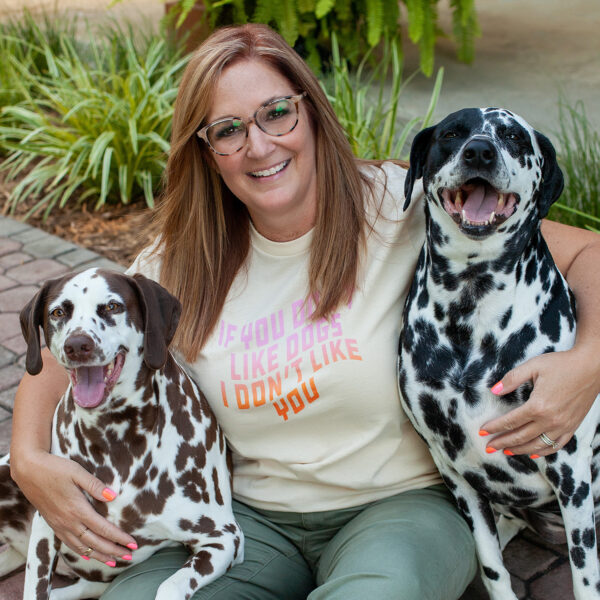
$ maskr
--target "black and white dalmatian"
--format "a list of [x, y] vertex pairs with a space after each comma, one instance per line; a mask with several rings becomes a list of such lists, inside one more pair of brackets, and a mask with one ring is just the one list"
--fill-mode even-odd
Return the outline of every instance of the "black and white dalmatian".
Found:
[[600, 584], [595, 531], [594, 499], [600, 496], [597, 455], [600, 402], [596, 402], [570, 442], [556, 453], [540, 459], [486, 452], [486, 441], [478, 433], [482, 424], [525, 402], [532, 388], [529, 384], [499, 398], [489, 391], [511, 368], [541, 353], [570, 349], [575, 339], [575, 304], [573, 295], [555, 265], [540, 231], [540, 222], [562, 191], [563, 180], [551, 142], [508, 109], [462, 109], [415, 136], [405, 188], [407, 206], [415, 184], [421, 177], [425, 193], [426, 237], [404, 312], [404, 324], [399, 347], [399, 383], [405, 411], [428, 446], [441, 473], [473, 531], [485, 586], [493, 600], [516, 600], [502, 557], [494, 514], [519, 518], [544, 536], [556, 529], [562, 516], [571, 565], [575, 597], [580, 600], [600, 597]]
[[[0, 513], [5, 517], [0, 525], [0, 539], [11, 547], [0, 555], [0, 573], [8, 572], [23, 562], [30, 526], [24, 598], [62, 600], [99, 597], [111, 580], [133, 563], [143, 561], [159, 549], [177, 543], [185, 544], [191, 555], [185, 565], [162, 584], [155, 597], [159, 600], [185, 599], [243, 559], [243, 535], [231, 510], [231, 478], [226, 459], [225, 439], [205, 398], [168, 351], [180, 314], [180, 303], [158, 284], [138, 274], [132, 277], [101, 269], [92, 269], [47, 282], [21, 313], [21, 325], [27, 342], [26, 369], [36, 375], [42, 368], [39, 327], [43, 328], [48, 349], [70, 373], [71, 384], [57, 407], [53, 424], [52, 453], [73, 459], [117, 493], [115, 500], [105, 503], [89, 498], [98, 512], [134, 537], [139, 547], [129, 562], [116, 557], [115, 568], [94, 560], [86, 561], [63, 544], [37, 512], [32, 520], [33, 509], [10, 479], [6, 459], [0, 465]], [[59, 555], [77, 581], [72, 586], [50, 590], [52, 571]], [[82, 533], [82, 551], [86, 547]]]

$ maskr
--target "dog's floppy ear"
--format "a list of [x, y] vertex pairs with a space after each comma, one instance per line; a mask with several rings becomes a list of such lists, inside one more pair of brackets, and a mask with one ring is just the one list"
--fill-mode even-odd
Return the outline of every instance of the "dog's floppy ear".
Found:
[[423, 176], [423, 171], [435, 125], [421, 130], [415, 137], [412, 143], [410, 155], [410, 165], [406, 176], [404, 192], [405, 192], [405, 202], [402, 210], [407, 210], [410, 203], [413, 189], [415, 181], [419, 179]]
[[555, 151], [553, 145], [547, 137], [536, 131], [535, 133], [537, 142], [543, 156], [542, 179], [539, 191], [538, 205], [540, 218], [544, 218], [548, 213], [551, 206], [560, 196], [564, 187], [564, 180], [562, 172], [558, 165]]
[[166, 363], [168, 348], [175, 334], [181, 313], [181, 303], [164, 288], [154, 281], [140, 274], [133, 274], [133, 280], [139, 296], [144, 328], [144, 361], [149, 368], [155, 370], [159, 369]]
[[46, 303], [47, 295], [51, 282], [47, 282], [43, 286], [25, 306], [20, 313], [20, 320], [21, 330], [27, 344], [26, 361], [26, 369], [29, 374], [36, 375], [41, 371], [42, 367], [40, 329], [43, 325], [44, 317], [44, 307]]

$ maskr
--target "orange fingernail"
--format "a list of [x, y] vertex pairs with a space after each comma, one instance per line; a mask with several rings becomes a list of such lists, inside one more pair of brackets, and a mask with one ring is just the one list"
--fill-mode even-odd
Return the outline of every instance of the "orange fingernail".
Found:
[[489, 454], [494, 453], [498, 450], [492, 447], [488, 446], [487, 448], [486, 446], [486, 452]]
[[90, 558], [86, 556], [81, 555], [80, 557], [85, 560], [88, 561], [90, 560]]
[[535, 459], [540, 458], [540, 456], [536, 454], [532, 454], [531, 456], [530, 454], [530, 458]]
[[498, 382], [491, 388], [491, 392], [496, 395], [500, 394], [502, 392], [503, 388], [503, 384], [500, 380], [500, 382]]
[[483, 437], [489, 435], [489, 432], [486, 431], [482, 429], [482, 430], [479, 431], [479, 435]]
[[102, 491], [102, 495], [106, 500], [111, 501], [115, 499], [117, 495], [113, 490], [107, 487]]
[[126, 555], [125, 555], [121, 557], [123, 560], [130, 561], [132, 560], [132, 555], [128, 555], [130, 554]]
[[507, 449], [505, 449], [504, 452], [504, 454], [509, 456], [513, 456], [514, 454], [511, 450]]
[[105, 564], [110, 567], [114, 567], [116, 566], [116, 562], [112, 560], [108, 561]]
[[127, 544], [126, 547], [132, 550], [136, 550], [138, 549], [138, 545], [137, 544], [132, 542], [132, 543]]

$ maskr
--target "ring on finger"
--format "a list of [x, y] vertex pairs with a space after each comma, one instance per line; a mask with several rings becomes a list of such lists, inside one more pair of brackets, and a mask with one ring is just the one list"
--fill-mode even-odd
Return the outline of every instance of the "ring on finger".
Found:
[[539, 437], [544, 444], [551, 447], [556, 450], [560, 448], [560, 444], [548, 437], [545, 433], [541, 433]]
[[88, 547], [80, 554], [83, 556], [90, 557], [93, 551], [94, 550], [90, 547]]

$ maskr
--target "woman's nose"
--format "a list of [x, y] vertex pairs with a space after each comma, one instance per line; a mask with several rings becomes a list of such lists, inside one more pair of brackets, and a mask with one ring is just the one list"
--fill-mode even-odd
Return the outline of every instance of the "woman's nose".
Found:
[[247, 144], [247, 156], [253, 158], [265, 155], [272, 151], [274, 144], [274, 138], [262, 131], [254, 122], [248, 125]]

